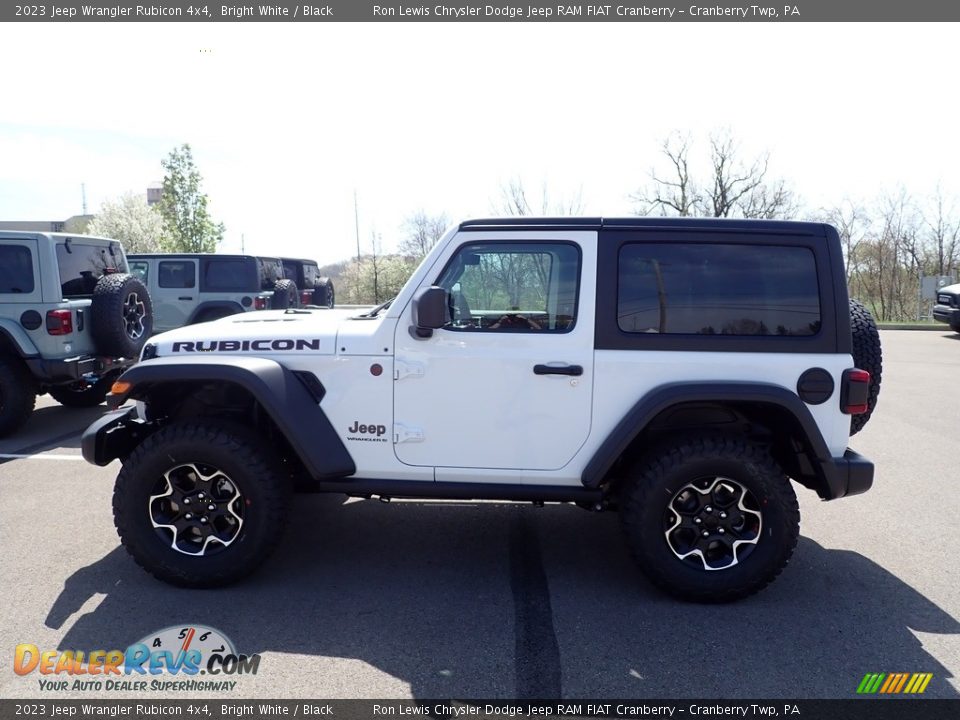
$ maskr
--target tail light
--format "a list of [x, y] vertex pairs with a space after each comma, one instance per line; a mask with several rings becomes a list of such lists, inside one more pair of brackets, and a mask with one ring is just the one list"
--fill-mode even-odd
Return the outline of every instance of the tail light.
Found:
[[854, 368], [845, 370], [842, 377], [840, 400], [842, 413], [852, 415], [861, 414], [868, 411], [870, 373], [864, 370]]
[[254, 310], [265, 310], [267, 307], [267, 298], [265, 297], [259, 296], [254, 299]]
[[313, 300], [313, 295], [312, 291], [308, 290], [303, 290], [300, 297], [301, 300], [301, 304], [305, 305], [312, 304]]
[[72, 311], [68, 309], [49, 310], [46, 315], [46, 327], [48, 334], [56, 336], [67, 335], [73, 333], [73, 320]]

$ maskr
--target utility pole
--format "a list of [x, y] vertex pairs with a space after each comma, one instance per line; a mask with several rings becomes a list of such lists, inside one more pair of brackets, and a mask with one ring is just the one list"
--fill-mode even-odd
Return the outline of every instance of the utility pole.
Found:
[[87, 198], [86, 196], [85, 183], [81, 183], [82, 201], [82, 213], [85, 217], [88, 213]]
[[245, 254], [245, 236], [242, 232], [241, 237], [241, 254]]
[[357, 193], [355, 189], [354, 191], [355, 219], [355, 227], [357, 250], [357, 257], [358, 269], [361, 259], [360, 238], [359, 233], [358, 212]]
[[357, 192], [354, 188], [355, 231], [357, 248], [356, 274], [355, 297], [354, 302], [360, 302], [361, 288], [361, 254], [359, 230]]

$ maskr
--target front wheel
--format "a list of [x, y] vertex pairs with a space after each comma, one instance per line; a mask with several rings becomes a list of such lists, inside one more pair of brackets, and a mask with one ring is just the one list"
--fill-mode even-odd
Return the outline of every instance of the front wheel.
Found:
[[289, 482], [277, 469], [279, 465], [265, 445], [245, 429], [213, 418], [171, 424], [148, 437], [127, 459], [117, 479], [113, 499], [114, 520], [122, 542], [138, 564], [162, 581], [185, 587], [211, 587], [229, 584], [253, 572], [265, 559], [281, 539], [290, 490]]
[[799, 510], [796, 497], [786, 476], [764, 448], [744, 440], [718, 435], [677, 441], [642, 460], [621, 489], [621, 519], [629, 547], [642, 571], [656, 586], [683, 599], [701, 602], [727, 602], [755, 593], [772, 581], [789, 561], [799, 536]]

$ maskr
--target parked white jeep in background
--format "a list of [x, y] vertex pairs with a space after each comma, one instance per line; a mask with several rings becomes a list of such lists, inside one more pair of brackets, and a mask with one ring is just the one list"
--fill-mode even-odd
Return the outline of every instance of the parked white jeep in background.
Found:
[[879, 336], [866, 310], [848, 300], [840, 242], [832, 226], [809, 223], [672, 219], [511, 219], [466, 221], [445, 234], [394, 300], [368, 312], [294, 309], [238, 315], [152, 337], [141, 358], [113, 387], [115, 410], [90, 427], [82, 440], [85, 459], [100, 465], [122, 459], [114, 497], [114, 518], [123, 543], [138, 563], [164, 581], [187, 586], [214, 586], [234, 581], [255, 569], [278, 543], [293, 484], [351, 496], [488, 499], [575, 503], [590, 510], [619, 510], [631, 550], [650, 581], [678, 596], [699, 601], [729, 601], [760, 590], [782, 570], [798, 541], [799, 511], [791, 480], [828, 500], [865, 492], [873, 480], [873, 464], [847, 448], [848, 437], [864, 425], [876, 402], [880, 378]]

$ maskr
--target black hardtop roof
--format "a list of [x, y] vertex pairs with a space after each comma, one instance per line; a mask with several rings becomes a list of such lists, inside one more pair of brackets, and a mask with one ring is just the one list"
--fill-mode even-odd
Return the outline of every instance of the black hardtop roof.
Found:
[[173, 259], [177, 258], [198, 259], [206, 258], [254, 260], [260, 259], [267, 260], [281, 260], [281, 258], [274, 256], [260, 256], [249, 254], [198, 253], [127, 253], [127, 259]]
[[460, 222], [459, 230], [530, 228], [549, 230], [591, 230], [608, 229], [619, 230], [660, 228], [678, 230], [748, 230], [754, 232], [813, 235], [824, 236], [824, 223], [799, 221], [717, 218], [665, 217], [637, 216], [612, 218], [596, 217], [516, 217], [473, 219]]

